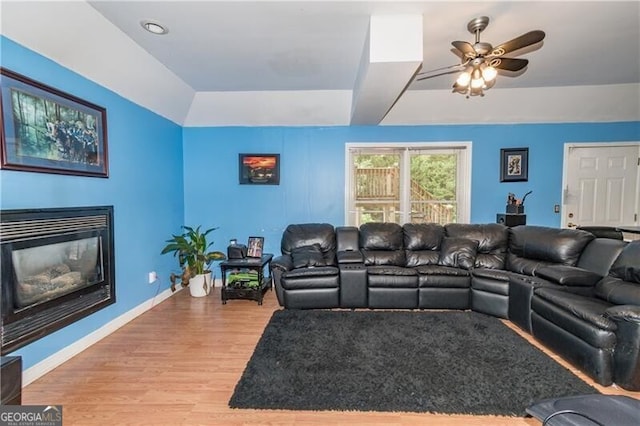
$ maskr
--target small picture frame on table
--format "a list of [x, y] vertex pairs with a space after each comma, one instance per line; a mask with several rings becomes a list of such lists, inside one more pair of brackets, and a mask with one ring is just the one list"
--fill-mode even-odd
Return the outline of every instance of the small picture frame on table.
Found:
[[502, 148], [500, 156], [501, 165], [500, 174], [500, 181], [505, 182], [528, 181], [528, 156], [529, 148]]
[[247, 250], [247, 257], [252, 258], [261, 258], [263, 253], [264, 237], [249, 237], [248, 241]]

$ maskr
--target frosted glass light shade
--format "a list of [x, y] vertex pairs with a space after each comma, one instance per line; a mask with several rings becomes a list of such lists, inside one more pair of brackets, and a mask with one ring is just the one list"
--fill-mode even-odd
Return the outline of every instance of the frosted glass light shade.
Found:
[[469, 83], [471, 79], [471, 75], [470, 73], [465, 71], [466, 72], [461, 73], [457, 80], [456, 79], [456, 84], [457, 84], [461, 86], [467, 86]]
[[488, 82], [494, 80], [497, 75], [497, 71], [494, 67], [489, 66], [485, 68], [484, 68], [482, 72], [482, 76], [485, 81]]
[[484, 85], [484, 80], [481, 78], [475, 78], [471, 80], [471, 87], [475, 89], [482, 88]]

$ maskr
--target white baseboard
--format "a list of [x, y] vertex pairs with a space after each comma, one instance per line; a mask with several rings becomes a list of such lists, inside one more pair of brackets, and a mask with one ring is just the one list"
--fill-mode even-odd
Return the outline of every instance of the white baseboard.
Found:
[[[22, 382], [23, 387], [31, 383], [65, 362], [97, 342], [106, 337], [118, 329], [174, 294], [171, 289], [167, 289], [144, 302], [118, 317], [91, 333], [29, 368], [23, 371]], [[177, 291], [180, 291], [183, 287], [177, 286]]]

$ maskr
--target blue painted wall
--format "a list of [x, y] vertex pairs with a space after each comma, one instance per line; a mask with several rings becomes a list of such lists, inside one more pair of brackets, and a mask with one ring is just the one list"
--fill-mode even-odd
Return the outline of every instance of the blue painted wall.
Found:
[[[231, 237], [244, 241], [253, 234], [266, 237], [265, 250], [278, 253], [282, 231], [288, 223], [325, 222], [340, 225], [344, 222], [345, 142], [366, 142], [471, 141], [473, 145], [472, 203], [471, 222], [495, 222], [495, 214], [504, 210], [506, 194], [511, 191], [520, 196], [529, 190], [534, 190], [526, 204], [529, 223], [553, 226], [560, 225], [559, 215], [553, 213], [553, 204], [560, 204], [563, 144], [569, 142], [640, 140], [640, 123], [509, 125], [366, 127], [257, 127], [183, 128], [1, 36], [0, 45], [2, 66], [107, 108], [110, 176], [106, 179], [8, 171], [0, 171], [0, 209], [102, 205], [113, 205], [115, 210], [115, 233], [117, 304], [103, 310], [17, 351], [27, 368], [71, 344], [168, 287], [167, 276], [176, 266], [173, 257], [158, 255], [165, 240], [183, 224], [221, 227], [212, 234], [216, 249], [224, 250]], [[238, 185], [238, 153], [281, 153], [281, 184], [277, 186]], [[525, 183], [499, 183], [499, 152], [501, 147], [530, 147], [529, 181]], [[159, 272], [161, 283], [147, 285], [147, 273], [152, 270]]]
[[[547, 226], [560, 226], [560, 215], [553, 212], [554, 204], [561, 204], [562, 165], [564, 142], [640, 141], [640, 122], [622, 123], [487, 125], [376, 126], [354, 127], [250, 127], [184, 128], [185, 188], [185, 219], [188, 224], [203, 224], [220, 227], [217, 234], [217, 249], [223, 249], [232, 237], [244, 242], [251, 235], [265, 236], [265, 250], [278, 254], [281, 235], [287, 224], [321, 221], [337, 225], [344, 225], [345, 183], [345, 143], [350, 142], [411, 142], [472, 141], [471, 223], [495, 222], [497, 212], [504, 212], [507, 195], [511, 191], [519, 197], [532, 190], [525, 203], [528, 223]], [[239, 185], [238, 180], [238, 153], [281, 153], [281, 184], [277, 186]], [[500, 183], [500, 149], [507, 147], [529, 147], [529, 181]]]
[[[182, 133], [181, 127], [58, 65], [3, 37], [0, 41], [2, 66], [106, 108], [107, 114], [110, 173], [107, 179], [0, 170], [1, 199], [0, 208], [5, 209], [113, 205], [114, 209], [117, 303], [57, 332], [20, 349], [14, 353], [22, 356], [25, 369], [42, 360], [147, 300], [168, 287], [168, 274], [175, 266], [172, 256], [161, 256], [160, 251], [169, 235], [178, 231], [184, 220], [183, 202]], [[152, 270], [158, 271], [161, 280], [153, 285], [148, 284], [148, 272]]]

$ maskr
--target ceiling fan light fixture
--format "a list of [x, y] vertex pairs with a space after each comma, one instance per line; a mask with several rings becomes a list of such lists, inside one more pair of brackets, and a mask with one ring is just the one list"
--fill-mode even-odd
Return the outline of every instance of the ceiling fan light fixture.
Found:
[[472, 89], [480, 89], [484, 86], [485, 82], [482, 76], [482, 73], [479, 68], [475, 68], [473, 71], [471, 80], [470, 85]]
[[481, 78], [475, 78], [471, 80], [471, 85], [470, 85], [472, 89], [481, 89], [485, 84], [484, 80]]
[[472, 96], [484, 96], [483, 89], [482, 91], [482, 86], [478, 87], [475, 87], [471, 86], [471, 87], [467, 96], [467, 97]]
[[471, 80], [471, 73], [468, 71], [463, 71], [465, 72], [461, 73], [456, 81], [456, 84], [460, 86], [468, 86]]
[[497, 75], [497, 71], [495, 68], [491, 66], [486, 66], [482, 71], [482, 76], [486, 83], [487, 82], [494, 81]]
[[495, 47], [489, 43], [480, 41], [480, 33], [485, 30], [489, 23], [489, 17], [481, 16], [470, 21], [467, 26], [468, 31], [475, 35], [475, 42], [470, 42], [456, 40], [451, 43], [455, 52], [462, 61], [462, 63], [419, 73], [418, 81], [455, 72], [454, 69], [461, 71], [453, 85], [453, 92], [463, 94], [468, 98], [472, 96], [484, 96], [484, 91], [494, 87], [498, 74], [498, 70], [506, 70], [514, 73], [525, 69], [528, 64], [529, 60], [502, 56], [511, 53], [518, 56], [524, 48], [531, 46], [540, 46], [545, 37], [545, 33], [540, 30], [530, 31]]

